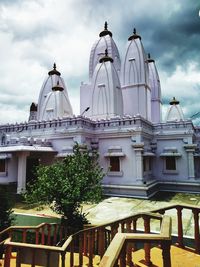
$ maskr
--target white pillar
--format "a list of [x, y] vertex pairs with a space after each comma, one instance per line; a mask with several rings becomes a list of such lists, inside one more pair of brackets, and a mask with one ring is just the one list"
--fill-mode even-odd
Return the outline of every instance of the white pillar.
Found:
[[191, 179], [195, 179], [195, 175], [194, 162], [194, 154], [195, 148], [198, 146], [195, 144], [189, 144], [184, 146], [187, 153], [188, 159], [188, 178]]
[[139, 183], [143, 183], [143, 178], [144, 180], [143, 173], [143, 158], [142, 153], [144, 149], [143, 150], [144, 144], [142, 143], [137, 143], [132, 145], [134, 149], [135, 153], [136, 175], [136, 181]]
[[18, 194], [22, 192], [26, 189], [26, 169], [27, 157], [29, 154], [29, 152], [22, 152], [18, 154], [18, 168], [17, 185], [17, 192]]

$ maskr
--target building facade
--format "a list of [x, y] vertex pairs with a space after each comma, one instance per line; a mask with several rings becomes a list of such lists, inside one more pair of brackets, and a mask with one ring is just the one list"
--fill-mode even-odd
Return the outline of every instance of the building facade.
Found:
[[96, 149], [99, 153], [99, 163], [103, 168], [105, 176], [101, 182], [106, 195], [148, 198], [160, 191], [200, 192], [200, 128], [193, 125], [192, 121], [185, 118], [178, 100], [174, 97], [170, 102], [169, 109], [163, 121], [161, 117], [162, 102], [161, 97], [161, 89], [159, 77], [154, 60], [145, 52], [141, 38], [134, 29], [133, 34], [129, 37], [124, 57], [121, 63], [119, 51], [112, 37], [112, 32], [108, 30], [107, 23], [105, 23], [104, 31], [100, 32], [98, 40], [92, 46], [89, 63], [89, 78], [87, 83], [82, 83], [80, 89], [80, 116], [74, 116], [72, 108], [65, 83], [55, 65], [52, 70], [48, 72], [48, 76], [42, 86], [37, 104], [31, 103], [28, 123], [0, 125], [0, 184], [7, 184], [14, 183], [17, 187], [17, 193], [20, 193], [26, 189], [27, 182], [34, 178], [33, 169], [39, 164], [48, 165], [72, 153], [75, 142], [86, 145], [91, 149]]

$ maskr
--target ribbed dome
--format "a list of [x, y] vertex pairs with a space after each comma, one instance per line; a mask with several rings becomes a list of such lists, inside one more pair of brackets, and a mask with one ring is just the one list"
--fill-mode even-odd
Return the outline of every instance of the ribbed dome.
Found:
[[[118, 74], [112, 62], [112, 58], [109, 57], [109, 60], [100, 60], [100, 63], [97, 64], [94, 73], [91, 86], [92, 86], [91, 103], [91, 108], [88, 113], [89, 117], [96, 119], [106, 119], [111, 118], [117, 116], [123, 116], [123, 101], [121, 87]], [[103, 59], [107, 58], [106, 54]]]
[[146, 84], [148, 83], [148, 69], [146, 53], [145, 53], [144, 49], [140, 36], [135, 33], [128, 39], [128, 41], [127, 48], [123, 64], [122, 75], [122, 85], [128, 85], [141, 83]]
[[56, 90], [58, 91], [53, 91], [48, 94], [46, 98], [41, 112], [41, 116], [40, 120], [50, 120], [65, 117], [72, 116], [72, 108], [67, 95], [66, 95], [64, 91]]
[[151, 89], [151, 116], [152, 122], [157, 123], [161, 122], [161, 103], [162, 105], [161, 98], [161, 88], [160, 81], [157, 69], [155, 63], [155, 62], [151, 57], [149, 53], [148, 56], [148, 60], [147, 58], [148, 63], [149, 73], [149, 85]]
[[179, 104], [179, 100], [178, 102], [174, 96], [173, 98], [170, 102], [170, 106], [167, 113], [166, 118], [166, 120], [167, 122], [172, 121], [179, 121], [184, 120], [184, 117], [182, 109], [180, 105]]
[[112, 38], [112, 34], [107, 28], [107, 24], [105, 24], [105, 27], [103, 31], [99, 34], [100, 38], [96, 41], [92, 47], [90, 55], [89, 72], [89, 79], [91, 80], [96, 66], [99, 62], [99, 60], [104, 54], [104, 53], [107, 48], [108, 52], [108, 55], [112, 58], [114, 62], [114, 66], [119, 74], [121, 66], [121, 62], [119, 52], [117, 47], [113, 39]]
[[53, 70], [47, 73], [50, 75], [45, 79], [45, 80], [41, 89], [38, 102], [38, 111], [37, 118], [38, 120], [42, 120], [43, 116], [43, 110], [44, 104], [48, 95], [53, 91], [51, 90], [55, 90], [55, 91], [59, 89], [59, 91], [63, 91], [65, 94], [71, 107], [68, 96], [67, 89], [59, 71], [57, 71], [55, 63], [54, 62]]

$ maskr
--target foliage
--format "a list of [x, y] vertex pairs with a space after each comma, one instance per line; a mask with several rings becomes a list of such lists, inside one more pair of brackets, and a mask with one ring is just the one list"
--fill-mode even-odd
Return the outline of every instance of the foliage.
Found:
[[6, 186], [1, 186], [0, 189], [0, 224], [0, 231], [1, 231], [8, 227], [12, 224], [13, 220], [12, 213], [12, 206], [13, 202], [11, 196], [11, 194]]
[[87, 222], [85, 215], [80, 209], [82, 202], [99, 202], [102, 196], [102, 191], [100, 183], [103, 176], [102, 170], [98, 163], [98, 156], [96, 152], [90, 152], [85, 145], [79, 145], [76, 143], [73, 149], [73, 154], [68, 156], [61, 161], [58, 161], [50, 166], [39, 166], [36, 171], [37, 173], [37, 179], [34, 184], [28, 186], [25, 196], [26, 200], [33, 203], [45, 204], [49, 204], [51, 208], [59, 214], [61, 214], [63, 219], [68, 225], [73, 227], [76, 225], [80, 229], [83, 223]]

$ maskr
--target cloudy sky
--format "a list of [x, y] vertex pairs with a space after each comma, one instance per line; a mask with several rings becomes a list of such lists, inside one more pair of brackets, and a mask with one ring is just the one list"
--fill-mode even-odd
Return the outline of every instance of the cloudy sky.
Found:
[[100, 0], [0, 0], [0, 119], [0, 123], [22, 122], [27, 121], [31, 102], [37, 102], [40, 89], [42, 84], [54, 62], [58, 63], [56, 68], [61, 72], [67, 86], [69, 95], [75, 115], [79, 113], [79, 88], [81, 81], [88, 81], [88, 63], [91, 46], [98, 37], [99, 32], [103, 29], [104, 21], [108, 21], [109, 27], [113, 34], [113, 38], [118, 46], [122, 58], [125, 50], [127, 39], [131, 34], [134, 27], [141, 36], [146, 52], [150, 52], [156, 62], [160, 77], [162, 89], [162, 96], [164, 105], [163, 109], [165, 113], [168, 102], [174, 95], [181, 102], [186, 118], [200, 111], [200, 19], [199, 15], [200, 1], [196, 0], [152, 0]]

